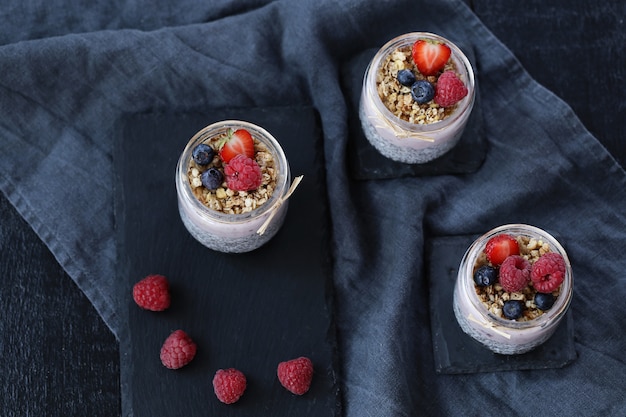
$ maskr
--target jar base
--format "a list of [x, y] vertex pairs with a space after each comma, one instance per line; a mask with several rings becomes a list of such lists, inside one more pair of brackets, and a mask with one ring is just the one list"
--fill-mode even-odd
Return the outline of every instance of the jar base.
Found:
[[243, 253], [250, 252], [261, 247], [274, 237], [278, 232], [282, 226], [286, 213], [286, 203], [276, 215], [263, 234], [254, 233], [246, 236], [237, 236], [233, 237], [216, 235], [203, 230], [190, 220], [184, 211], [179, 209], [181, 219], [185, 227], [192, 237], [207, 248], [224, 253]]
[[359, 113], [362, 129], [365, 136], [369, 143], [380, 153], [384, 156], [394, 161], [411, 164], [423, 164], [439, 158], [449, 151], [458, 143], [460, 136], [431, 146], [419, 149], [408, 147], [399, 146], [383, 138], [378, 132], [376, 127], [370, 121], [364, 109], [362, 101], [359, 107]]
[[463, 332], [488, 349], [495, 353], [505, 355], [514, 355], [523, 354], [531, 351], [547, 341], [553, 333], [550, 332], [545, 334], [539, 338], [525, 344], [513, 343], [504, 343], [488, 338], [482, 333], [475, 330], [475, 324], [471, 323], [467, 317], [461, 312], [458, 303], [455, 299], [454, 306], [454, 313], [457, 321]]

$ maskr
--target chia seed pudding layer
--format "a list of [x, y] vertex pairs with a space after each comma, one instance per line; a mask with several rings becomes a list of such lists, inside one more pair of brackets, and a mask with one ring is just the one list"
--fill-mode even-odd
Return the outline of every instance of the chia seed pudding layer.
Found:
[[462, 330], [471, 337], [476, 340], [495, 353], [506, 355], [513, 355], [526, 353], [532, 350], [538, 346], [546, 342], [552, 335], [556, 329], [556, 327], [549, 332], [545, 332], [536, 338], [525, 343], [508, 344], [498, 341], [495, 332], [487, 330], [483, 331], [467, 318], [460, 309], [459, 303], [454, 302], [454, 312], [458, 322]]
[[248, 234], [239, 236], [217, 235], [213, 232], [209, 231], [205, 228], [199, 227], [197, 223], [191, 220], [184, 209], [179, 206], [180, 217], [183, 223], [193, 237], [205, 246], [214, 250], [226, 253], [242, 253], [249, 252], [260, 247], [268, 242], [279, 231], [283, 224], [285, 219], [288, 205], [288, 201], [285, 201], [276, 214], [266, 230], [262, 235], [257, 233], [256, 230], [250, 230]]
[[452, 149], [458, 142], [461, 136], [462, 131], [454, 138], [450, 140], [441, 142], [434, 142], [428, 146], [420, 148], [399, 145], [381, 136], [380, 131], [381, 127], [378, 127], [371, 122], [372, 119], [367, 115], [362, 101], [359, 108], [359, 113], [363, 132], [370, 143], [383, 155], [390, 159], [404, 163], [420, 164], [428, 162], [437, 158], [443, 155]]

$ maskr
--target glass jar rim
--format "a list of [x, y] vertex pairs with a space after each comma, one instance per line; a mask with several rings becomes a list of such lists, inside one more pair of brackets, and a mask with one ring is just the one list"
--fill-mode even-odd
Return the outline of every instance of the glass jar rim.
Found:
[[[546, 231], [537, 227], [525, 224], [516, 223], [502, 225], [492, 229], [476, 239], [465, 252], [460, 265], [458, 279], [464, 279], [462, 285], [475, 309], [480, 312], [491, 321], [504, 328], [520, 330], [539, 327], [545, 327], [552, 323], [556, 323], [567, 311], [571, 302], [573, 287], [573, 274], [569, 258], [564, 248], [554, 236]], [[562, 255], [566, 266], [566, 275], [561, 287], [561, 293], [552, 307], [537, 318], [526, 321], [519, 321], [504, 319], [487, 310], [477, 297], [472, 277], [475, 261], [489, 239], [494, 236], [505, 233], [517, 236], [522, 235], [534, 238], [538, 238], [549, 243], [551, 250]]]
[[[290, 180], [290, 168], [284, 151], [277, 139], [264, 128], [250, 122], [240, 120], [230, 119], [213, 123], [197, 131], [188, 142], [181, 154], [176, 167], [176, 186], [179, 199], [199, 213], [208, 217], [213, 221], [229, 224], [235, 224], [244, 223], [250, 219], [257, 218], [273, 210], [281, 201], [288, 189]], [[267, 145], [274, 158], [278, 173], [276, 186], [271, 196], [265, 203], [250, 211], [238, 214], [223, 213], [205, 206], [193, 193], [189, 181], [187, 172], [193, 149], [196, 145], [210, 138], [226, 132], [230, 129], [244, 128], [249, 131], [253, 137]]]
[[[369, 95], [372, 102], [377, 111], [387, 119], [393, 120], [398, 126], [405, 131], [411, 131], [417, 133], [429, 133], [438, 131], [445, 128], [461, 118], [472, 109], [475, 101], [475, 78], [473, 68], [469, 60], [457, 45], [442, 36], [428, 32], [410, 32], [398, 36], [390, 40], [380, 48], [370, 62], [365, 72], [364, 82], [365, 86], [364, 91]], [[398, 117], [389, 110], [383, 103], [378, 96], [377, 92], [376, 74], [382, 60], [389, 55], [392, 50], [401, 46], [412, 45], [417, 39], [431, 39], [440, 41], [445, 43], [451, 48], [453, 57], [462, 64], [464, 71], [456, 69], [467, 76], [467, 81], [468, 95], [461, 101], [460, 106], [452, 115], [445, 119], [431, 124], [419, 124], [406, 121]]]

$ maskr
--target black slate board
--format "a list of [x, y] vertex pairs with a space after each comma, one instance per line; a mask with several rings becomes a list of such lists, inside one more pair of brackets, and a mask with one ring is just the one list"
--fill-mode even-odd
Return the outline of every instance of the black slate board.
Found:
[[[365, 71], [371, 60], [379, 49], [378, 48], [365, 50], [342, 65], [341, 81], [348, 107], [348, 124], [349, 134], [348, 149], [350, 174], [354, 179], [361, 180], [387, 179], [401, 177], [472, 173], [479, 169], [485, 158], [488, 146], [483, 129], [483, 120], [478, 83], [476, 82], [476, 100], [465, 130], [457, 145], [447, 153], [432, 161], [422, 164], [408, 164], [395, 161], [388, 158], [379, 153], [369, 142], [363, 132], [359, 117], [359, 105], [363, 79]], [[476, 68], [474, 57], [471, 49], [458, 44], [472, 64]]]
[[[327, 291], [330, 274], [330, 262], [327, 240], [328, 229], [320, 136], [317, 116], [313, 108], [286, 108], [217, 109], [203, 114], [146, 114], [130, 116], [124, 121], [114, 155], [118, 187], [116, 191], [117, 240], [119, 252], [118, 282], [128, 309], [129, 321], [128, 340], [120, 341], [123, 415], [154, 417], [199, 415], [242, 416], [336, 416], [340, 411], [333, 364], [335, 344]], [[291, 166], [292, 176], [304, 174], [304, 179], [292, 197], [284, 226], [266, 246], [246, 254], [224, 254], [207, 249], [190, 236], [179, 218], [174, 181], [175, 165], [186, 143], [196, 131], [213, 122], [226, 119], [241, 119], [263, 126], [282, 144]], [[150, 273], [165, 274], [170, 280], [173, 304], [167, 311], [158, 313], [141, 310], [132, 301], [132, 284]], [[281, 387], [275, 375], [278, 362], [302, 355], [310, 357], [314, 364], [315, 374], [310, 391], [300, 398]], [[184, 329], [198, 343], [198, 353], [190, 365], [175, 371], [165, 369], [159, 359], [160, 347], [170, 331]], [[220, 404], [213, 392], [212, 378], [218, 368], [238, 367], [248, 378], [248, 388], [238, 403], [231, 405]]]
[[453, 292], [459, 264], [466, 250], [478, 236], [459, 236], [439, 237], [430, 239], [427, 249], [427, 264], [430, 288], [431, 329], [436, 372], [440, 374], [452, 374], [540, 369], [561, 368], [573, 362], [577, 357], [574, 345], [574, 329], [571, 309], [567, 312], [566, 316], [550, 339], [532, 351], [519, 355], [501, 355], [492, 352], [463, 332], [456, 320], [453, 309]]

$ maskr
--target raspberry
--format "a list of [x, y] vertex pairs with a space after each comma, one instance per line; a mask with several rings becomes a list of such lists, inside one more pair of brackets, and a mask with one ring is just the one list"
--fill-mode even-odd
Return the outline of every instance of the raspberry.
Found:
[[306, 357], [299, 357], [299, 358], [279, 363], [277, 370], [277, 375], [281, 385], [294, 394], [299, 395], [303, 395], [309, 390], [313, 374], [313, 366], [311, 360]]
[[154, 275], [149, 275], [134, 285], [133, 290], [133, 300], [142, 308], [153, 311], [162, 311], [166, 309], [170, 306], [170, 300], [169, 285], [165, 276], [156, 274]]
[[499, 278], [500, 283], [504, 290], [508, 292], [519, 292], [525, 288], [530, 279], [531, 267], [530, 263], [525, 259], [518, 255], [511, 255], [504, 260], [500, 267]]
[[468, 93], [468, 89], [453, 71], [446, 71], [438, 78], [436, 86], [434, 100], [440, 107], [448, 107], [453, 105], [465, 97]]
[[195, 342], [182, 330], [176, 330], [166, 339], [161, 349], [160, 356], [162, 362], [164, 366], [170, 369], [178, 369], [188, 364], [195, 356], [197, 349]]
[[536, 290], [542, 293], [550, 293], [556, 290], [562, 283], [564, 279], [566, 271], [565, 261], [561, 255], [553, 252], [549, 252], [540, 257], [532, 266], [531, 275], [531, 279]]
[[237, 191], [249, 191], [257, 189], [261, 185], [262, 179], [261, 169], [255, 160], [244, 155], [237, 155], [226, 164], [224, 168], [224, 172], [228, 188]]
[[231, 404], [237, 402], [243, 394], [246, 388], [247, 381], [245, 375], [240, 371], [234, 368], [227, 369], [221, 369], [217, 371], [213, 379], [213, 385], [215, 394], [220, 401], [226, 404]]

